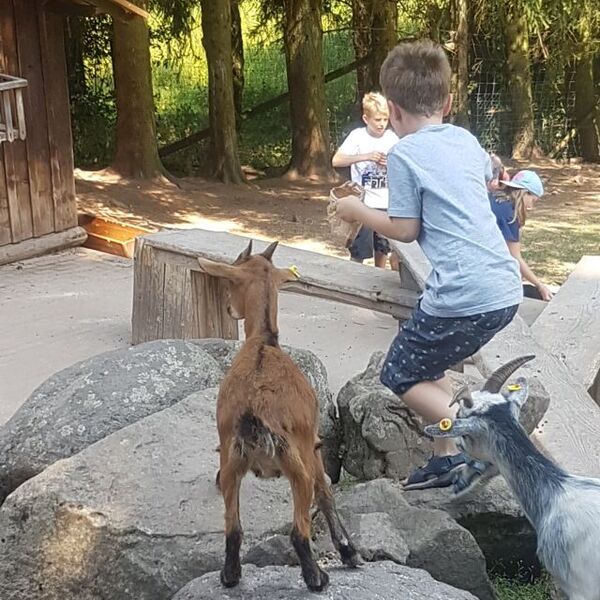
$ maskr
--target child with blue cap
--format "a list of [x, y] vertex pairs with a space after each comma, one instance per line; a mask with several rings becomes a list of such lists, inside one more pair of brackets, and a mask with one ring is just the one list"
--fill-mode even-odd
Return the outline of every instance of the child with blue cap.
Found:
[[[528, 283], [524, 285], [524, 295], [533, 298], [549, 301], [553, 295], [552, 291], [538, 279], [521, 254], [521, 230], [526, 221], [527, 213], [544, 194], [543, 184], [539, 176], [532, 170], [522, 170], [515, 174], [512, 179], [499, 178], [498, 188], [503, 189], [505, 195], [501, 196], [490, 194], [490, 204], [498, 225], [506, 242], [511, 255], [518, 261], [522, 278]], [[492, 163], [494, 170], [494, 176], [496, 169], [505, 174], [504, 166], [496, 165], [494, 161], [498, 161], [497, 157], [492, 156]]]

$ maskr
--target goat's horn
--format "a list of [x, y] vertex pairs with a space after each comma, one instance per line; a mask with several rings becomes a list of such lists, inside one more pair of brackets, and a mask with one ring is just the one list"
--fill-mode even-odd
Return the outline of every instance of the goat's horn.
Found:
[[519, 368], [524, 364], [535, 358], [535, 355], [528, 355], [516, 358], [510, 361], [493, 372], [487, 380], [482, 389], [482, 391], [493, 393], [499, 393], [502, 387], [509, 377]]
[[462, 403], [469, 409], [473, 407], [473, 402], [470, 391], [467, 385], [462, 385], [454, 394], [451, 402], [450, 407], [457, 403]]
[[270, 261], [272, 260], [272, 257], [275, 250], [278, 244], [278, 240], [270, 244], [261, 254], [263, 257]]
[[251, 255], [252, 249], [252, 239], [250, 239], [249, 243], [245, 250], [242, 251], [237, 258], [235, 262], [237, 262], [247, 258]]

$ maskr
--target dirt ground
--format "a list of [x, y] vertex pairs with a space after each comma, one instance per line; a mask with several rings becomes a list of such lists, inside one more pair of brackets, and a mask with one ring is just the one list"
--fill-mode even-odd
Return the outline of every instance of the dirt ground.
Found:
[[[292, 183], [282, 179], [253, 180], [246, 186], [227, 185], [197, 178], [178, 179], [180, 189], [173, 184], [129, 182], [107, 172], [93, 172], [76, 170], [79, 211], [112, 218], [123, 222], [155, 229], [163, 227], [212, 229], [267, 239], [277, 239], [286, 244], [327, 254], [346, 256], [346, 250], [331, 244], [325, 212], [330, 184]], [[524, 254], [536, 272], [550, 284], [561, 284], [583, 254], [600, 254], [600, 165], [561, 164], [549, 159], [526, 165], [508, 161], [512, 172], [525, 167], [538, 170], [545, 183], [547, 192], [542, 201], [538, 203], [524, 230]]]

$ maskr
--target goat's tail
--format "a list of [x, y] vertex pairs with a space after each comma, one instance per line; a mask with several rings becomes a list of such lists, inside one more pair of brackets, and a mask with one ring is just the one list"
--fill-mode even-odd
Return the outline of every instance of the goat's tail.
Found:
[[264, 422], [248, 409], [239, 419], [234, 443], [236, 451], [242, 456], [247, 456], [249, 452], [256, 451], [261, 451], [273, 458], [287, 447], [286, 441], [267, 427]]

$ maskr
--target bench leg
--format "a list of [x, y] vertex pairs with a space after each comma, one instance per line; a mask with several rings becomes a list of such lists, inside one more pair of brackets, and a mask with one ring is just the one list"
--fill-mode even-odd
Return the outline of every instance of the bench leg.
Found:
[[134, 286], [132, 320], [132, 343], [136, 344], [157, 339], [188, 339], [213, 337], [227, 339], [239, 339], [238, 324], [227, 312], [227, 294], [224, 282], [203, 273], [192, 271], [185, 266], [167, 263], [150, 247], [142, 243], [137, 246], [134, 267]]

